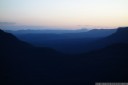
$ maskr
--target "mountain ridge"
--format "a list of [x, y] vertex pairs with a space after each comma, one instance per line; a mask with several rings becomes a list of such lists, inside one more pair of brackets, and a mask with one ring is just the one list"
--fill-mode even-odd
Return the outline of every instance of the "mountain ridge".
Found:
[[[128, 59], [128, 43], [114, 43], [110, 45], [98, 50], [94, 50], [88, 53], [85, 52], [85, 53], [77, 55], [68, 55], [62, 54], [53, 50], [50, 50], [50, 48], [46, 49], [47, 48], [40, 48], [31, 46], [26, 47], [23, 42], [14, 39], [18, 39], [16, 37], [10, 34], [0, 31], [0, 41], [4, 43], [0, 43], [0, 48], [2, 47], [0, 55], [0, 59], [1, 75], [3, 76], [0, 76], [3, 81], [4, 85], [10, 85], [8, 84], [19, 85], [27, 85], [31, 83], [31, 85], [40, 85], [45, 84], [52, 85], [50, 84], [63, 85], [68, 85], [75, 84], [73, 85], [83, 84], [90, 85], [91, 81], [91, 85], [95, 85], [93, 84], [98, 81], [104, 82], [108, 81], [109, 82], [117, 82], [127, 81], [128, 75], [127, 71], [128, 71], [127, 67], [128, 65], [127, 61]], [[11, 45], [10, 41], [15, 43], [12, 44]], [[10, 36], [11, 36], [16, 38], [10, 38]], [[23, 44], [15, 44], [18, 43], [19, 43], [19, 42]], [[127, 35], [123, 37], [127, 38]], [[16, 46], [14, 45], [18, 45], [18, 47]], [[2, 34], [3, 37], [1, 37]], [[5, 54], [5, 55], [2, 54], [6, 53]]]

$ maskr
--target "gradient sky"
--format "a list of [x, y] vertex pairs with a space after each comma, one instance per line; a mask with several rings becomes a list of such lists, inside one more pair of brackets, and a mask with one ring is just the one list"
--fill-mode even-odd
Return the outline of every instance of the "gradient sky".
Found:
[[19, 24], [30, 25], [42, 26], [61, 27], [74, 28], [86, 26], [94, 26], [109, 27], [128, 26], [128, 0], [0, 0], [0, 22], [15, 22]]

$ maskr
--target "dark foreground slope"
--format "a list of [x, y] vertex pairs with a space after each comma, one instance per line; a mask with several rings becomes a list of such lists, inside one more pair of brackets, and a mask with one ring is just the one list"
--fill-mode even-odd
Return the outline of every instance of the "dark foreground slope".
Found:
[[[93, 51], [88, 53], [82, 54], [81, 53], [81, 57], [86, 58], [82, 60], [87, 60], [85, 59], [89, 60], [88, 62], [90, 63], [87, 63], [91, 65], [90, 69], [95, 73], [93, 75], [97, 74], [98, 78], [97, 76], [97, 80], [99, 77], [99, 80], [104, 81], [128, 81], [128, 61], [127, 63], [128, 57], [128, 42], [127, 44], [125, 43], [116, 43], [118, 44], [113, 44], [106, 47], [102, 49]], [[99, 73], [99, 71], [101, 75], [102, 73], [102, 76], [98, 74], [96, 73]]]
[[[4, 84], [5, 83], [11, 82], [15, 83], [14, 82], [22, 80], [22, 81], [36, 79], [36, 77], [42, 77], [41, 79], [47, 79], [48, 73], [50, 73], [50, 70], [52, 70], [54, 65], [59, 58], [61, 53], [57, 52], [54, 50], [49, 48], [45, 48], [41, 47], [42, 48], [37, 48], [27, 43], [21, 41], [16, 38], [16, 37], [9, 33], [5, 33], [4, 31], [0, 30], [0, 57], [1, 75], [1, 82], [5, 80]], [[37, 78], [39, 79], [41, 78]], [[49, 68], [50, 67], [52, 68]], [[42, 76], [43, 75], [45, 76]]]
[[[0, 62], [1, 68], [1, 85], [29, 85], [80, 85], [94, 85], [95, 82], [124, 82], [128, 81], [128, 53], [128, 43], [114, 43], [102, 49], [93, 51], [89, 53], [85, 53], [78, 55], [65, 55], [48, 48], [39, 48], [31, 46], [31, 45], [24, 42], [20, 41], [12, 35], [4, 32], [0, 30], [0, 47], [1, 49], [0, 56], [1, 64]], [[126, 35], [123, 37], [127, 37]], [[121, 30], [120, 33], [122, 32]]]

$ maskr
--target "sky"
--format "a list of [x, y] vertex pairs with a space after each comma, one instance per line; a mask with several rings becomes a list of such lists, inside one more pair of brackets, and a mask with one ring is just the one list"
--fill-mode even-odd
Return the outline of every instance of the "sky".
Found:
[[128, 26], [128, 0], [0, 0], [0, 22], [13, 22], [18, 24], [19, 25], [25, 25], [38, 26], [53, 27], [73, 29], [78, 28], [89, 26], [100, 27], [115, 27]]

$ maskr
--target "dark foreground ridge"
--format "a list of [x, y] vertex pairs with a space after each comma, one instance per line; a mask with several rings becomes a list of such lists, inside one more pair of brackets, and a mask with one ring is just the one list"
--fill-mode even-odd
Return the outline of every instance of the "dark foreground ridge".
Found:
[[107, 42], [111, 42], [109, 40], [113, 40], [113, 43], [110, 43], [101, 49], [96, 49], [87, 53], [86, 52], [78, 55], [66, 55], [56, 51], [53, 49], [41, 47], [35, 47], [25, 42], [19, 40], [14, 36], [1, 30], [0, 31], [0, 66], [2, 70], [1, 71], [1, 85], [73, 85], [94, 85], [96, 81], [97, 82], [128, 82], [128, 52], [128, 28], [126, 27], [124, 28], [119, 28], [116, 33], [115, 33], [104, 39], [99, 41], [100, 43], [104, 41], [108, 40]]

